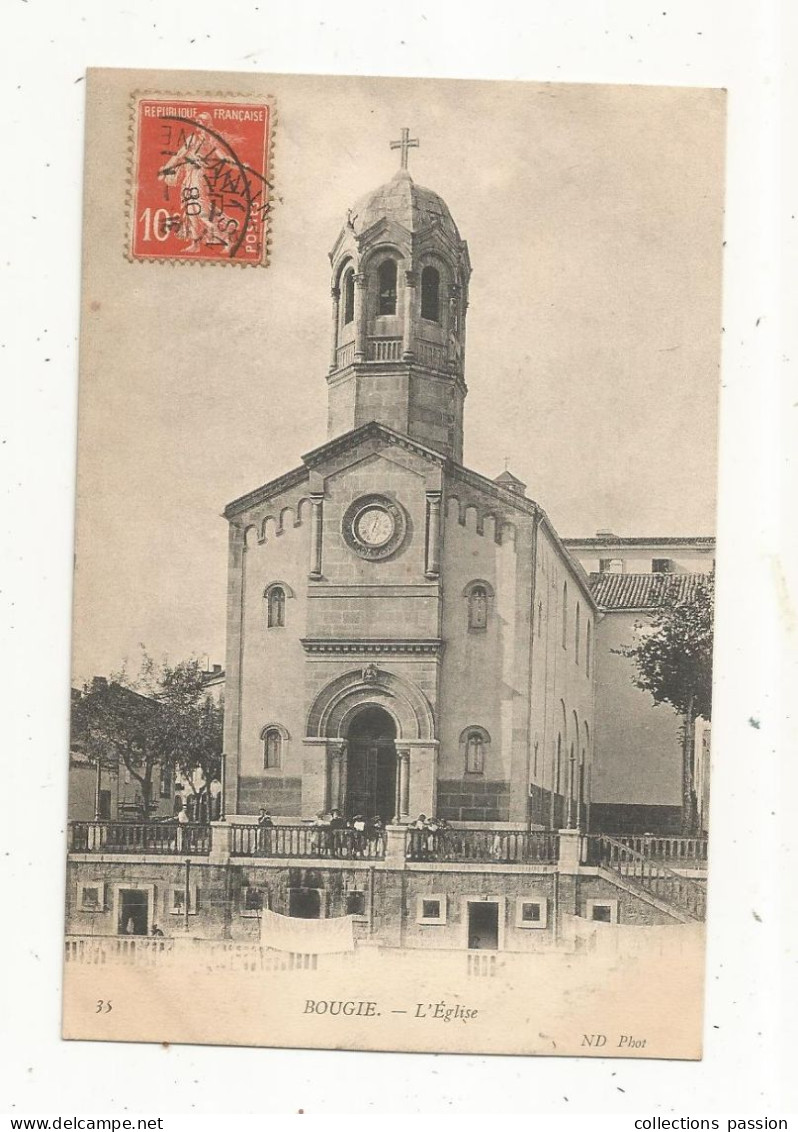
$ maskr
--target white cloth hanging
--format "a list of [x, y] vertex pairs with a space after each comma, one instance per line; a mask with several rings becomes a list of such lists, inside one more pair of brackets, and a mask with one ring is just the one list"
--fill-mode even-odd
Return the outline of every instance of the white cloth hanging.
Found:
[[283, 916], [264, 908], [261, 919], [261, 945], [273, 949], [298, 953], [311, 953], [322, 954], [353, 951], [355, 947], [352, 916], [347, 916], [324, 919], [315, 919]]

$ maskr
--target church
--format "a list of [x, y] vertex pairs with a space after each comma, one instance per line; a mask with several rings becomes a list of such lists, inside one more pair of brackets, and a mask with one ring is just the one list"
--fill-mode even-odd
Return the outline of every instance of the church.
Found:
[[590, 801], [593, 722], [593, 657], [597, 611], [585, 571], [567, 551], [546, 513], [507, 469], [491, 481], [462, 464], [470, 260], [468, 246], [443, 198], [414, 182], [408, 169], [409, 131], [402, 130], [400, 167], [390, 181], [363, 196], [349, 209], [331, 251], [331, 345], [327, 375], [328, 437], [295, 468], [227, 505], [229, 560], [225, 717], [225, 812], [230, 819], [267, 808], [274, 818], [312, 819], [322, 811], [404, 824], [422, 814], [455, 823], [537, 829], [582, 826]]
[[398, 172], [348, 209], [331, 252], [331, 342], [327, 374], [328, 437], [289, 471], [228, 505], [227, 669], [209, 673], [209, 689], [224, 683], [223, 813], [209, 825], [74, 819], [70, 824], [67, 895], [67, 958], [83, 962], [179, 957], [178, 939], [230, 942], [256, 970], [282, 948], [293, 962], [316, 965], [325, 927], [335, 934], [351, 921], [351, 946], [516, 952], [580, 948], [593, 925], [652, 926], [696, 923], [705, 916], [706, 838], [677, 837], [681, 758], [676, 716], [631, 687], [631, 673], [615, 654], [639, 616], [653, 613], [671, 583], [686, 587], [712, 563], [713, 540], [601, 538], [563, 542], [544, 510], [507, 468], [491, 480], [462, 465], [470, 259], [468, 248], [443, 198], [415, 183], [408, 170], [409, 130], [402, 131]]

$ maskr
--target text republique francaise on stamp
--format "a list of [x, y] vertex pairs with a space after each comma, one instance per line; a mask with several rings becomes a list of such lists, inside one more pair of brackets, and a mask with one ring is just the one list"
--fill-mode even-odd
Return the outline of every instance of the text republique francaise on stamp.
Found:
[[268, 257], [274, 105], [271, 101], [244, 102], [228, 96], [164, 97], [137, 95], [133, 100], [130, 223], [128, 254], [133, 260], [146, 260], [267, 265]]

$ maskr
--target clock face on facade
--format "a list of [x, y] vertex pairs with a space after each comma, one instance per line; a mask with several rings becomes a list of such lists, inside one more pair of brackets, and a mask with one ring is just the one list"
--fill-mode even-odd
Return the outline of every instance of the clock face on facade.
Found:
[[355, 523], [355, 533], [357, 538], [367, 546], [382, 547], [388, 542], [394, 531], [395, 524], [392, 515], [381, 506], [373, 505], [358, 513]]
[[403, 509], [393, 500], [383, 496], [373, 495], [357, 499], [348, 508], [343, 521], [343, 534], [347, 543], [359, 556], [372, 560], [378, 560], [392, 555], [403, 543], [406, 531], [406, 521]]

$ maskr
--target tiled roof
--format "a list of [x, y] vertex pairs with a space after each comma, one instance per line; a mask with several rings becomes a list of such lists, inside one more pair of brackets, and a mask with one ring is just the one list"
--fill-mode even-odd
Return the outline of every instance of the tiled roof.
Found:
[[706, 574], [698, 573], [672, 574], [664, 573], [591, 573], [589, 577], [591, 591], [598, 606], [605, 611], [656, 609], [662, 605], [666, 596], [670, 598], [675, 595], [678, 601], [685, 602], [692, 600], [699, 583], [706, 578]]

